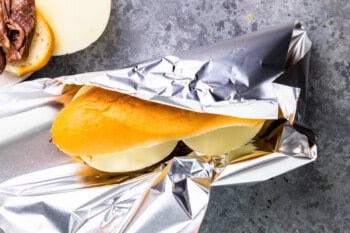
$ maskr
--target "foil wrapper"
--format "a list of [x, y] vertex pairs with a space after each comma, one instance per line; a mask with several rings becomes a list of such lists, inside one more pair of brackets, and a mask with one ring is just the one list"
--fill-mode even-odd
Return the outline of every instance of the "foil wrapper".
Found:
[[[263, 181], [314, 161], [317, 157], [317, 149], [313, 132], [304, 125], [308, 72], [311, 44], [301, 24], [282, 24], [271, 28], [196, 49], [140, 63], [126, 68], [52, 78], [44, 78], [20, 83], [0, 90], [0, 157], [0, 232], [172, 232], [197, 232], [207, 207], [211, 187], [222, 185], [238, 185]], [[100, 172], [72, 159], [58, 150], [50, 141], [50, 126], [55, 116], [77, 91], [80, 85], [92, 85], [129, 94], [147, 100], [200, 112], [214, 113], [247, 118], [263, 118], [267, 121], [259, 133], [249, 144], [220, 156], [200, 155], [194, 151], [182, 156], [176, 155], [167, 161], [144, 170], [128, 174], [117, 174]]]

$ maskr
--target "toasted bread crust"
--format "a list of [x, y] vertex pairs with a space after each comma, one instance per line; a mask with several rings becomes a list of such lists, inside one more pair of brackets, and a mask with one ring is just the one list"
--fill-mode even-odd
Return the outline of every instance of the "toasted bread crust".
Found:
[[58, 115], [53, 123], [51, 131], [54, 143], [63, 151], [73, 156], [91, 155], [115, 152], [121, 151], [135, 147], [152, 145], [162, 142], [172, 140], [179, 140], [185, 137], [197, 135], [201, 133], [221, 127], [233, 125], [238, 125], [251, 126], [261, 124], [264, 120], [244, 119], [220, 115], [199, 113], [142, 100], [128, 95], [95, 87], [86, 92], [67, 105]]

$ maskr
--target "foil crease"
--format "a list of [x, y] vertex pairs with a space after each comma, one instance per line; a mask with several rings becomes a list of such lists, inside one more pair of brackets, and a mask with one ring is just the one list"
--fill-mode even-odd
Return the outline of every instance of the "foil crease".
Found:
[[[209, 200], [211, 187], [222, 185], [236, 185], [260, 182], [312, 162], [317, 158], [317, 149], [313, 133], [302, 122], [305, 112], [308, 71], [311, 44], [301, 24], [284, 24], [255, 33], [189, 51], [152, 60], [122, 69], [35, 80], [0, 89], [0, 128], [13, 130], [13, 139], [18, 135], [23, 135], [23, 131], [16, 131], [13, 125], [28, 121], [28, 117], [41, 119], [46, 117], [44, 137], [48, 137], [51, 120], [64, 104], [68, 103], [81, 85], [93, 85], [125, 93], [149, 100], [201, 112], [208, 112], [242, 117], [267, 119], [261, 131], [249, 144], [220, 156], [200, 155], [193, 151], [184, 156], [176, 156], [169, 160], [142, 171], [128, 174], [117, 174], [100, 172], [88, 167], [82, 163], [71, 160], [59, 151], [34, 151], [35, 158], [45, 158], [48, 154], [52, 155], [51, 163], [42, 163], [22, 174], [3, 170], [0, 188], [0, 232], [123, 232], [197, 232], [206, 210]], [[28, 135], [29, 143], [35, 142], [37, 147], [52, 146], [42, 140], [43, 135]], [[0, 134], [0, 145], [6, 153], [13, 147], [6, 134]], [[31, 166], [28, 162], [17, 158], [18, 166]], [[14, 156], [20, 156], [17, 150]], [[6, 156], [0, 152], [0, 158]]]
[[273, 81], [283, 73], [293, 31], [293, 25], [289, 23], [273, 27], [263, 31], [253, 33], [234, 39], [221, 41], [215, 44], [206, 46], [153, 60], [122, 69], [96, 73], [59, 77], [60, 81], [67, 84], [84, 85], [92, 85], [124, 93], [148, 100], [201, 112], [221, 114], [247, 118], [276, 119], [278, 111], [278, 103], [274, 88]]

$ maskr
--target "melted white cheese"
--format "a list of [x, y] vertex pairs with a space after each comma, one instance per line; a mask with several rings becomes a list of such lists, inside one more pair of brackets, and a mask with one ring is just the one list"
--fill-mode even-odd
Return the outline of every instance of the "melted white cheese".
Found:
[[105, 154], [100, 154], [92, 156], [80, 156], [87, 164], [96, 169], [107, 172], [126, 172], [138, 170], [148, 167], [159, 162], [168, 156], [174, 149], [178, 141], [171, 141], [148, 147], [139, 147], [120, 152]]
[[244, 145], [248, 143], [260, 130], [263, 124], [260, 124], [255, 126], [233, 126], [225, 127], [217, 129], [195, 136], [183, 139], [184, 143], [193, 150], [206, 155], [218, 155], [227, 153]]

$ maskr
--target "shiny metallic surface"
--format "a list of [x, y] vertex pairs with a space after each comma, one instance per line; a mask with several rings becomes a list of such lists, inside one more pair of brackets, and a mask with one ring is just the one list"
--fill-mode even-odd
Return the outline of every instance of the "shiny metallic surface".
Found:
[[[302, 122], [305, 102], [304, 85], [308, 77], [307, 68], [311, 43], [300, 25], [285, 24], [266, 30], [179, 54], [167, 56], [122, 69], [35, 80], [5, 88], [0, 91], [0, 126], [7, 132], [11, 131], [11, 137], [1, 133], [0, 142], [1, 173], [0, 180], [0, 229], [5, 232], [187, 232], [197, 232], [207, 208], [211, 186], [245, 184], [263, 181], [314, 161], [317, 157], [317, 149], [311, 133], [296, 125]], [[261, 132], [247, 146], [220, 156], [198, 155], [195, 151], [185, 156], [177, 156], [164, 163], [146, 170], [128, 174], [118, 174], [99, 172], [59, 152], [50, 141], [50, 124], [59, 110], [69, 101], [77, 90], [77, 85], [94, 85], [130, 94], [145, 99], [192, 110], [252, 118], [275, 119], [267, 120]], [[25, 123], [34, 118], [32, 126], [26, 129], [15, 127]], [[295, 69], [304, 69], [301, 76]], [[20, 149], [17, 144], [17, 140], [23, 142]], [[278, 109], [282, 112], [283, 117], [278, 115]]]
[[[292, 37], [293, 29], [293, 23], [274, 26], [270, 29], [249, 34], [241, 37], [225, 40], [221, 42], [173, 55], [167, 56], [122, 69], [83, 75], [68, 76], [59, 78], [63, 83], [80, 85], [85, 84], [98, 86], [133, 95], [145, 99], [201, 112], [215, 113], [248, 118], [254, 118], [273, 119], [277, 118], [278, 104], [273, 82], [284, 72], [286, 58], [292, 39], [298, 41], [299, 37]], [[296, 48], [291, 48], [289, 53], [294, 53]]]

